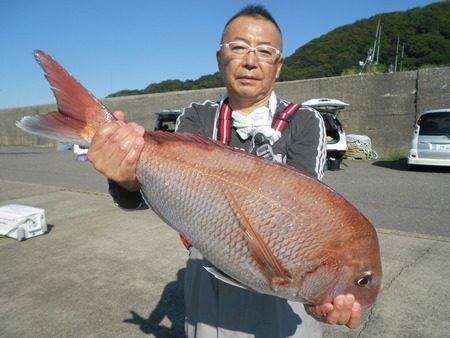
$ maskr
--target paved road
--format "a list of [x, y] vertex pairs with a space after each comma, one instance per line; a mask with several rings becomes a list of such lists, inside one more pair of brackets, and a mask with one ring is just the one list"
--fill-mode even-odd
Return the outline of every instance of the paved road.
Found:
[[[358, 207], [373, 223], [377, 227], [433, 235], [450, 237], [450, 169], [443, 168], [431, 169], [424, 171], [408, 171], [405, 164], [397, 162], [377, 161], [366, 162], [348, 160], [339, 172], [327, 172], [324, 181]], [[75, 161], [72, 152], [59, 152], [53, 149], [33, 147], [8, 147], [2, 146], [0, 150], [0, 179], [5, 180], [41, 184], [97, 192], [106, 192], [105, 179], [93, 169], [88, 162]]]
[[[104, 178], [97, 174], [88, 163], [75, 162], [71, 153], [60, 153], [50, 149], [15, 147], [0, 147], [0, 205], [15, 203], [45, 208], [51, 230], [47, 235], [20, 242], [7, 238], [0, 238], [0, 337], [41, 337], [66, 336], [181, 337], [183, 332], [184, 307], [183, 302], [183, 282], [187, 253], [179, 242], [178, 235], [150, 211], [125, 212], [113, 205], [108, 195], [96, 193], [106, 191]], [[343, 338], [373, 338], [446, 337], [450, 331], [450, 324], [446, 307], [450, 300], [448, 284], [450, 277], [450, 238], [448, 231], [449, 172], [445, 171], [419, 172], [406, 172], [400, 164], [384, 162], [349, 162], [342, 171], [327, 173], [326, 182], [358, 206], [377, 225], [382, 254], [384, 291], [370, 311], [366, 311], [361, 327], [353, 332], [340, 326], [324, 325], [324, 337]], [[441, 236], [420, 235], [410, 231], [437, 234]], [[404, 229], [408, 232], [387, 229]]]

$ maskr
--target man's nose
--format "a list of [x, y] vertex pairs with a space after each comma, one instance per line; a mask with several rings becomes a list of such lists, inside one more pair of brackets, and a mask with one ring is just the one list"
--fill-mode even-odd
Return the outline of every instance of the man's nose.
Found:
[[255, 51], [248, 51], [247, 54], [244, 55], [244, 67], [249, 68], [247, 69], [252, 69], [257, 67], [258, 58]]

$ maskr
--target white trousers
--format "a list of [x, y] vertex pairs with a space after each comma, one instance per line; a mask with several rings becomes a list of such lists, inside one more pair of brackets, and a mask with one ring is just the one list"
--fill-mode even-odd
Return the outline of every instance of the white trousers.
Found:
[[217, 279], [203, 268], [212, 265], [203, 257], [199, 251], [191, 247], [185, 277], [185, 286], [184, 290], [185, 298], [186, 315], [185, 328], [186, 336], [190, 338], [238, 337], [253, 338], [303, 337], [314, 338], [322, 337], [322, 331], [320, 323], [306, 313], [303, 304], [289, 301], [278, 297], [257, 293], [232, 286]]

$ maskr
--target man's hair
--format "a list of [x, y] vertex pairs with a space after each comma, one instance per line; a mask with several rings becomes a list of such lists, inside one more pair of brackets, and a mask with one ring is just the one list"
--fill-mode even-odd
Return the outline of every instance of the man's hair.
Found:
[[229, 19], [224, 28], [222, 35], [222, 39], [225, 32], [230, 23], [237, 18], [240, 17], [244, 16], [256, 18], [265, 19], [269, 21], [274, 24], [277, 29], [280, 33], [280, 35], [282, 35], [281, 30], [279, 26], [271, 14], [264, 6], [260, 5], [248, 5], [235, 14], [231, 19]]

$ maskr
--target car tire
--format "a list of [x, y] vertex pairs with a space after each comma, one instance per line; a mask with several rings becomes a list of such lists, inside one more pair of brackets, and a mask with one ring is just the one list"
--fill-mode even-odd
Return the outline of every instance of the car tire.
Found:
[[328, 158], [327, 162], [327, 166], [328, 170], [332, 171], [336, 171], [340, 170], [340, 165], [342, 161], [342, 158]]
[[336, 159], [335, 168], [336, 171], [340, 170], [341, 168], [342, 159]]

